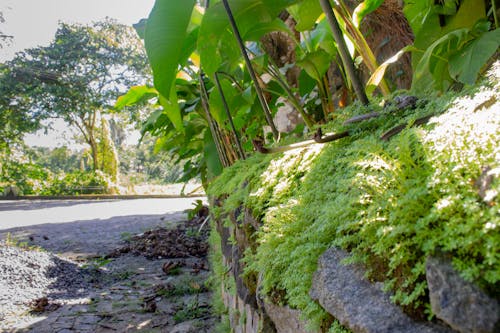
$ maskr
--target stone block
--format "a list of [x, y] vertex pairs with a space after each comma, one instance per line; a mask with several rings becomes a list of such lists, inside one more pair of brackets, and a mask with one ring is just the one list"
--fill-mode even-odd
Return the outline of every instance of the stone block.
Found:
[[432, 309], [435, 315], [456, 330], [462, 333], [489, 333], [500, 332], [500, 307], [497, 300], [491, 298], [482, 291], [476, 286], [464, 280], [454, 269], [449, 261], [442, 257], [429, 257], [426, 262], [426, 276], [428, 284], [430, 301]]
[[280, 306], [270, 303], [265, 303], [265, 309], [267, 314], [274, 324], [277, 333], [309, 333], [310, 331], [306, 330], [306, 323], [300, 319], [301, 312], [297, 310], [291, 309], [287, 306]]
[[343, 325], [356, 333], [431, 333], [452, 332], [449, 328], [414, 321], [410, 318], [397, 306], [390, 301], [390, 296], [382, 291], [381, 288], [371, 283], [364, 277], [365, 271], [361, 265], [345, 265], [341, 263], [349, 254], [339, 249], [333, 248], [328, 250], [320, 257], [317, 271], [314, 275], [310, 296]]

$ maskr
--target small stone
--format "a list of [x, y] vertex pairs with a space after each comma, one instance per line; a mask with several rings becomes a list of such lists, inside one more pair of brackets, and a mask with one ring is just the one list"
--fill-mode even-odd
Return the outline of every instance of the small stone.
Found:
[[426, 263], [426, 276], [428, 284], [430, 301], [432, 310], [436, 316], [448, 324], [453, 328], [463, 333], [491, 333], [498, 332], [498, 325], [500, 318], [500, 307], [497, 301], [489, 297], [476, 286], [464, 280], [454, 269], [449, 261], [444, 258], [439, 258], [429, 257]]

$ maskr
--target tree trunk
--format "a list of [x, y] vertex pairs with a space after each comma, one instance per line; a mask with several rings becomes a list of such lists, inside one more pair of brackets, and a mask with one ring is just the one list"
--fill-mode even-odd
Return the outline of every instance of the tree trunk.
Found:
[[98, 156], [98, 148], [97, 143], [93, 135], [93, 133], [88, 133], [89, 140], [88, 141], [89, 146], [90, 144], [92, 158], [93, 160], [93, 170], [96, 171], [99, 169]]

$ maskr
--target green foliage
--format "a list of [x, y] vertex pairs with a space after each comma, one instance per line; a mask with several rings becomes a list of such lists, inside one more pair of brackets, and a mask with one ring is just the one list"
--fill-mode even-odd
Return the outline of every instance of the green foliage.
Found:
[[195, 3], [195, 0], [187, 0], [182, 2], [168, 1], [156, 1], [147, 22], [145, 36], [145, 44], [149, 59], [153, 70], [155, 86], [161, 95], [167, 98], [171, 97], [171, 91], [178, 69], [178, 64], [181, 63], [182, 47], [186, 39], [187, 32]]
[[7, 159], [0, 164], [0, 188], [3, 192], [3, 188], [7, 186], [16, 186], [20, 191], [20, 195], [25, 195], [38, 194], [46, 189], [50, 182], [53, 176], [50, 171], [43, 167], [29, 162], [15, 159], [11, 157], [7, 161]]
[[113, 141], [111, 138], [108, 121], [102, 117], [101, 121], [100, 134], [98, 150], [98, 158], [100, 162], [99, 169], [104, 173], [108, 175], [114, 183], [118, 183], [119, 167], [119, 161], [117, 152]]
[[25, 148], [25, 154], [33, 163], [49, 170], [53, 173], [68, 172], [84, 169], [85, 171], [85, 158], [81, 152], [75, 152], [71, 150], [66, 146], [61, 146], [53, 149], [46, 147], [37, 147]]
[[40, 194], [47, 195], [69, 195], [92, 194], [101, 194], [112, 193], [116, 190], [113, 187], [113, 183], [109, 177], [109, 176], [98, 170], [99, 171], [91, 171], [87, 172], [77, 171], [70, 173], [60, 175], [54, 178], [44, 191]]
[[90, 194], [96, 193], [100, 194], [113, 192], [112, 182], [107, 175], [99, 171], [95, 172], [90, 172], [78, 171], [67, 173], [62, 172], [55, 174], [47, 168], [24, 159], [11, 157], [0, 165], [0, 188], [2, 189], [7, 186], [16, 186], [20, 191], [20, 195], [67, 195]]
[[[498, 294], [500, 237], [498, 231], [498, 178], [492, 183], [489, 201], [482, 201], [474, 184], [484, 166], [498, 168], [497, 143], [500, 138], [498, 119], [493, 110], [477, 112], [463, 106], [477, 91], [472, 91], [459, 101], [451, 94], [429, 100], [425, 108], [380, 117], [352, 127], [355, 132], [350, 138], [323, 146], [321, 150], [296, 150], [273, 158], [256, 155], [227, 169], [209, 188], [210, 196], [224, 198], [224, 206], [215, 213], [222, 214], [243, 205], [265, 222], [255, 237], [258, 245], [256, 252], [246, 251], [245, 260], [247, 273], [258, 272], [262, 275], [262, 293], [276, 302], [282, 302], [301, 310], [313, 324], [318, 325], [326, 318], [324, 312], [308, 295], [318, 258], [327, 247], [336, 246], [349, 250], [352, 255], [350, 261], [364, 263], [369, 269], [370, 278], [385, 282], [386, 288], [394, 292], [393, 300], [406, 307], [422, 309], [426, 303], [425, 258], [442, 250], [452, 256], [454, 265], [466, 279], [473, 281], [492, 294]], [[409, 122], [430, 112], [441, 113], [450, 107], [449, 111], [436, 118], [426, 129], [409, 128], [387, 142], [379, 141], [379, 135], [403, 121]], [[336, 132], [347, 128], [341, 123], [351, 115], [367, 113], [367, 109], [353, 107], [339, 113], [335, 122], [328, 126]]]
[[498, 49], [500, 42], [499, 28], [488, 32], [490, 25], [486, 21], [485, 1], [469, 0], [454, 1], [448, 0], [436, 5], [433, 1], [407, 2], [405, 6], [405, 14], [409, 21], [415, 36], [412, 60], [414, 70], [412, 90], [421, 93], [434, 89], [440, 91], [445, 91], [455, 82], [466, 84], [474, 84], [482, 68]]
[[119, 96], [127, 87], [145, 83], [149, 69], [146, 56], [141, 43], [132, 28], [109, 20], [88, 26], [73, 24], [60, 24], [51, 45], [26, 50], [17, 54], [11, 61], [6, 62], [0, 71], [0, 84], [2, 96], [0, 103], [1, 118], [6, 114], [9, 128], [18, 128], [20, 133], [40, 127], [39, 123], [40, 119], [53, 118], [62, 119], [80, 133], [91, 149], [94, 169], [99, 169], [97, 132], [101, 115], [109, 110], [111, 102]]
[[365, 0], [357, 6], [353, 13], [353, 21], [356, 26], [359, 26], [361, 22], [364, 17], [377, 9], [384, 1], [382, 0]]
[[[207, 10], [202, 21], [198, 43], [198, 50], [200, 54], [201, 62], [203, 68], [208, 75], [213, 75], [221, 66], [224, 62], [232, 68], [240, 62], [240, 56], [236, 42], [230, 30], [229, 22], [222, 2], [218, 2], [210, 6]], [[246, 40], [257, 40], [266, 33], [273, 30], [278, 26], [284, 27], [275, 23], [278, 15], [282, 10], [299, 1], [293, 0], [237, 0], [230, 3], [231, 9], [243, 39]], [[273, 28], [269, 29], [265, 26], [270, 26]], [[254, 33], [258, 30], [259, 34]]]

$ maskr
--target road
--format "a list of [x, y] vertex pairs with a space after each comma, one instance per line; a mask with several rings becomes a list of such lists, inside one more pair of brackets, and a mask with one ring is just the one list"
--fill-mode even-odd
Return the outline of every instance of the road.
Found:
[[108, 251], [121, 239], [132, 233], [139, 233], [152, 228], [184, 219], [185, 215], [184, 210], [192, 208], [195, 200], [204, 198], [171, 198], [165, 199], [107, 200], [90, 200], [18, 201], [0, 201], [0, 240], [10, 237], [20, 241], [29, 241], [30, 245], [36, 245], [44, 248], [73, 258], [81, 256], [99, 255]]
[[[176, 253], [172, 258], [151, 255], [153, 250], [145, 250], [151, 256], [137, 255], [121, 250], [133, 236], [158, 227], [172, 227], [173, 233], [163, 233], [161, 239], [157, 237], [149, 238], [150, 233], [143, 234], [143, 244], [158, 246], [162, 243], [171, 244], [190, 237], [195, 237], [200, 246], [206, 246], [206, 239], [201, 239], [183, 224], [186, 219], [185, 209], [192, 208], [194, 200], [202, 198], [172, 199], [26, 201], [0, 201], [0, 262], [0, 332], [20, 331], [34, 333], [71, 332], [103, 333], [116, 332], [211, 332], [218, 318], [210, 312], [211, 292], [200, 287], [191, 289], [185, 286], [204, 286], [209, 275], [207, 258], [205, 254], [183, 257]], [[47, 307], [41, 307], [41, 313], [30, 311], [28, 305], [39, 299], [45, 295]], [[164, 264], [175, 259], [176, 275], [170, 275], [164, 269]], [[22, 245], [25, 241], [30, 246], [41, 247], [44, 251], [31, 251]], [[167, 287], [182, 291], [171, 295], [165, 292]], [[10, 238], [9, 244], [18, 246], [2, 246], [2, 239]], [[198, 228], [189, 223], [189, 228]]]

